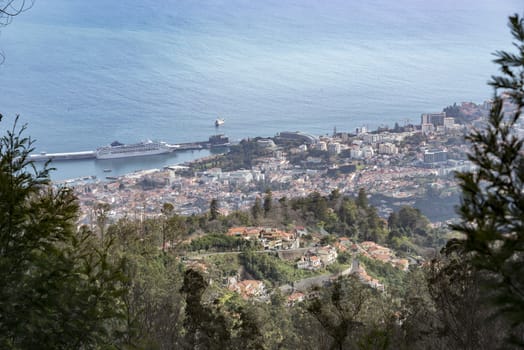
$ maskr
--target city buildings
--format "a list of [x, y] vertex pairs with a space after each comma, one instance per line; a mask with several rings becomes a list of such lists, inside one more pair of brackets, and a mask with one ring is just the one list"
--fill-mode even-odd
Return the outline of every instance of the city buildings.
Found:
[[444, 150], [437, 150], [427, 151], [427, 149], [424, 153], [424, 162], [427, 163], [432, 163], [443, 162], [447, 161], [448, 157], [448, 152]]

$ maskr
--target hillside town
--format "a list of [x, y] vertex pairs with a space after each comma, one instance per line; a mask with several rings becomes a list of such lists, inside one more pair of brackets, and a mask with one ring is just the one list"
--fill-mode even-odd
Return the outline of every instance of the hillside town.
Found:
[[[209, 213], [211, 202], [215, 200], [222, 215], [251, 210], [257, 201], [261, 202], [269, 189], [273, 201], [289, 198], [305, 197], [314, 192], [326, 197], [335, 189], [342, 195], [353, 195], [363, 188], [370, 198], [379, 195], [378, 214], [385, 220], [395, 209], [395, 203], [412, 204], [419, 198], [452, 202], [457, 190], [453, 172], [472, 169], [467, 157], [468, 146], [462, 139], [468, 129], [481, 126], [487, 117], [490, 106], [489, 101], [481, 105], [465, 103], [448, 107], [444, 112], [421, 114], [420, 124], [396, 125], [392, 128], [383, 127], [371, 132], [362, 126], [351, 133], [333, 131], [332, 135], [315, 136], [301, 132], [281, 132], [274, 137], [247, 139], [231, 146], [229, 152], [204, 158], [186, 164], [142, 171], [119, 177], [76, 184], [75, 188], [81, 208], [80, 224], [94, 225], [96, 218], [95, 206], [100, 203], [108, 204], [108, 219], [115, 222], [119, 219], [128, 218], [139, 221], [161, 216], [164, 203], [172, 204], [174, 213], [184, 216]], [[314, 286], [326, 286], [339, 276], [354, 276], [362, 283], [382, 292], [387, 292], [387, 283], [374, 272], [370, 273], [367, 269], [370, 264], [389, 265], [395, 270], [406, 272], [410, 266], [419, 266], [424, 260], [414, 254], [403, 253], [400, 257], [390, 248], [372, 241], [359, 241], [340, 235], [333, 241], [325, 241], [329, 234], [338, 232], [310, 232], [304, 227], [291, 225], [286, 228], [266, 226], [234, 226], [227, 229], [226, 236], [249, 242], [260, 251], [256, 254], [274, 254], [279, 263], [297, 272], [293, 284], [268, 285], [268, 280], [257, 279], [241, 269], [221, 280], [222, 287], [247, 299], [267, 302], [277, 285], [282, 291], [289, 307], [315, 296]], [[215, 265], [204, 257], [222, 252], [206, 252], [202, 256], [198, 251], [184, 258], [184, 265], [208, 275]], [[433, 220], [432, 224], [435, 228], [443, 223]]]
[[[433, 222], [445, 221], [453, 218], [452, 206], [456, 204], [456, 185], [453, 172], [472, 169], [467, 157], [468, 147], [463, 140], [464, 131], [483, 125], [491, 105], [488, 101], [479, 105], [470, 102], [448, 107], [444, 112], [422, 114], [418, 125], [407, 123], [403, 126], [396, 124], [394, 128], [383, 127], [371, 132], [365, 127], [357, 128], [354, 133], [334, 131], [332, 135], [315, 136], [300, 132], [282, 132], [271, 138], [247, 139], [232, 147], [250, 147], [255, 150], [249, 156], [250, 168], [224, 169], [220, 167], [221, 159], [230, 155], [217, 155], [197, 160], [191, 163], [138, 172], [116, 178], [104, 179], [73, 184], [79, 199], [82, 215], [80, 222], [86, 224], [93, 220], [93, 207], [97, 202], [110, 204], [110, 219], [114, 221], [122, 217], [141, 218], [159, 216], [163, 203], [172, 203], [177, 213], [183, 216], [208, 212], [210, 201], [217, 198], [222, 214], [249, 209], [267, 188], [272, 190], [273, 199], [301, 197], [315, 191], [325, 195], [337, 188], [342, 194], [353, 194], [363, 187], [371, 196], [380, 195], [383, 201], [377, 205], [383, 218], [390, 213], [395, 202], [413, 204], [416, 198], [438, 197], [449, 206], [448, 217], [432, 218]], [[524, 128], [519, 128], [516, 132], [522, 135]]]
[[[321, 286], [330, 284], [336, 277], [352, 275], [362, 283], [385, 293], [387, 287], [377, 278], [368, 273], [364, 265], [360, 263], [360, 259], [368, 259], [383, 264], [388, 264], [400, 271], [406, 272], [411, 265], [416, 266], [420, 265], [420, 261], [412, 258], [398, 258], [395, 252], [391, 249], [371, 241], [356, 242], [346, 237], [338, 237], [334, 245], [316, 243], [307, 245], [300, 244], [300, 238], [309, 234], [305, 228], [296, 228], [289, 232], [285, 230], [269, 227], [231, 227], [226, 235], [232, 237], [237, 237], [249, 241], [256, 241], [261, 250], [259, 254], [276, 252], [279, 259], [295, 264], [296, 269], [310, 271], [313, 277], [307, 278], [301, 281], [295, 281], [292, 286], [286, 285], [280, 287], [287, 297], [287, 306], [292, 306], [306, 298], [312, 297], [315, 292], [312, 286]], [[244, 276], [240, 271], [223, 281], [224, 287], [238, 294], [244, 299], [255, 299], [261, 301], [267, 301], [272, 287], [264, 285], [264, 281]], [[212, 267], [202, 256], [198, 255], [189, 256], [184, 260], [187, 266], [207, 274]], [[326, 268], [338, 262], [337, 258], [341, 254], [348, 254], [352, 259], [350, 264], [345, 264], [343, 269], [339, 272], [329, 273]]]
[[[38, 64], [12, 60], [0, 50], [0, 61], [17, 79], [6, 79], [6, 114], [14, 114], [12, 106], [40, 121], [36, 126], [52, 143], [73, 148], [78, 144], [100, 144], [99, 140], [167, 132], [180, 144], [151, 139], [129, 144], [116, 141], [89, 151], [48, 153], [34, 147], [38, 132], [28, 137], [18, 114], [0, 139], [0, 349], [156, 349], [160, 350], [291, 349], [520, 349], [524, 347], [524, 69], [524, 18], [516, 12], [507, 18], [516, 52], [494, 51], [500, 75], [491, 75], [492, 101], [455, 103], [438, 111], [433, 104], [456, 96], [486, 96], [472, 89], [483, 67], [481, 51], [500, 41], [489, 21], [510, 8], [506, 3], [463, 6], [425, 3], [410, 9], [414, 4], [302, 2], [214, 2], [209, 6], [187, 2], [111, 5], [99, 16], [99, 7], [77, 3], [57, 8], [37, 1], [9, 0], [0, 9], [0, 30], [34, 6], [35, 16], [19, 23], [25, 30], [14, 35], [25, 49], [7, 40], [9, 50]], [[44, 17], [36, 16], [37, 7], [44, 9]], [[194, 140], [212, 134], [206, 142]]]

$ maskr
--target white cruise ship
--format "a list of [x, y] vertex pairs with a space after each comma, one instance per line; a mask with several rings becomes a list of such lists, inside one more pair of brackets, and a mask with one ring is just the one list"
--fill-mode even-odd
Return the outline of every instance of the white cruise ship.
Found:
[[96, 152], [96, 159], [109, 159], [142, 156], [161, 154], [168, 153], [172, 150], [167, 143], [163, 142], [148, 141], [132, 144], [123, 144], [116, 141], [109, 146], [99, 147]]

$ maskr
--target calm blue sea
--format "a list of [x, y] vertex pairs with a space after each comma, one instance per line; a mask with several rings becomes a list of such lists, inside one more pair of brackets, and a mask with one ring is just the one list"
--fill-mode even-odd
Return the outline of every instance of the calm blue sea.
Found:
[[[418, 122], [421, 113], [440, 110], [453, 102], [469, 101], [480, 102], [491, 96], [491, 90], [485, 83], [496, 70], [491, 53], [498, 49], [511, 49], [511, 38], [506, 25], [508, 15], [523, 10], [522, 0], [257, 0], [135, 0], [117, 1], [95, 0], [37, 0], [33, 8], [14, 19], [13, 23], [1, 29], [0, 47], [7, 59], [0, 67], [0, 112], [8, 118], [0, 124], [2, 130], [9, 126], [16, 113], [29, 125], [29, 134], [36, 139], [38, 151], [56, 152], [89, 150], [116, 140], [127, 143], [148, 139], [161, 139], [172, 143], [205, 140], [215, 132], [213, 121], [220, 116], [227, 122], [220, 130], [235, 140], [250, 136], [271, 136], [282, 130], [301, 130], [316, 134], [331, 133], [334, 127], [341, 131], [349, 131], [363, 125], [373, 127], [407, 121]], [[85, 162], [64, 173], [66, 166], [59, 164], [56, 178], [90, 175], [92, 162]]]

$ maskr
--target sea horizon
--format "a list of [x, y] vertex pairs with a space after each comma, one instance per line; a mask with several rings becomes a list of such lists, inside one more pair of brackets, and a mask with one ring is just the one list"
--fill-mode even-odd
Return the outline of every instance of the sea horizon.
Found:
[[20, 122], [29, 124], [26, 134], [35, 139], [36, 152], [64, 152], [92, 150], [115, 141], [131, 143], [152, 139], [176, 143], [204, 141], [216, 132], [213, 121], [218, 117], [226, 119], [220, 130], [234, 141], [247, 137], [271, 137], [282, 131], [302, 131], [317, 135], [331, 134], [333, 129], [350, 132], [363, 125], [375, 130], [379, 126], [419, 122], [421, 113], [441, 111], [446, 106], [464, 101], [482, 102], [491, 97], [492, 90], [486, 83], [496, 71], [492, 53], [498, 49], [510, 48], [507, 17], [521, 9], [521, 3], [513, 0], [491, 1], [432, 2], [375, 0], [367, 2], [302, 0], [252, 2], [245, 0], [209, 0], [196, 3], [188, 0], [160, 3], [149, 0], [107, 3], [97, 0], [88, 3], [78, 0], [35, 1], [33, 8], [16, 17], [11, 25], [2, 28], [0, 42], [5, 61], [0, 67], [0, 111], [4, 116], [0, 132], [10, 128], [16, 115], [20, 115]]

